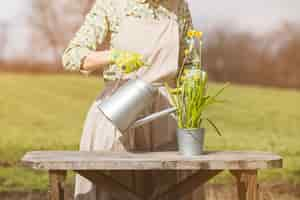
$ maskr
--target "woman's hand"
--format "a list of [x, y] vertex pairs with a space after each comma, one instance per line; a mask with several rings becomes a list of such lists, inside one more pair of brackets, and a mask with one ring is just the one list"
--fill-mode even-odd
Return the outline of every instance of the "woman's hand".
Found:
[[138, 70], [141, 67], [145, 65], [142, 55], [132, 52], [113, 49], [114, 50], [101, 51], [93, 52], [88, 55], [85, 59], [81, 68], [82, 71], [86, 71], [90, 72], [101, 68], [109, 64], [115, 64], [119, 67], [121, 72], [128, 73]]
[[136, 71], [141, 67], [145, 65], [145, 63], [141, 54], [136, 53], [132, 52], [119, 50], [113, 49], [110, 53], [110, 59], [112, 63], [117, 64], [115, 65], [121, 69], [119, 70], [125, 73], [130, 73], [134, 71]]

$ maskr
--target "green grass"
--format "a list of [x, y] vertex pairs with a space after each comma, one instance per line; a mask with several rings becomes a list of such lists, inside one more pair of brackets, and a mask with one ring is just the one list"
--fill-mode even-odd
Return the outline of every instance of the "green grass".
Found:
[[[102, 81], [94, 77], [87, 77], [72, 75], [44, 75], [40, 76], [8, 74], [0, 74], [0, 87], [1, 91], [0, 100], [0, 191], [25, 190], [45, 190], [47, 186], [47, 174], [22, 168], [18, 163], [25, 152], [35, 150], [55, 150], [78, 149], [82, 126], [88, 108], [102, 87]], [[207, 111], [207, 115], [215, 121], [224, 134], [220, 138], [214, 131], [208, 127], [207, 140], [206, 139], [207, 149], [214, 150], [259, 150], [272, 151], [278, 153], [284, 157], [284, 170], [263, 171], [260, 175], [261, 179], [276, 180], [287, 180], [293, 182], [300, 182], [300, 109], [299, 105], [300, 99], [300, 92], [289, 90], [246, 87], [232, 85], [224, 92], [223, 97], [230, 101], [224, 105], [218, 105]], [[221, 181], [226, 180], [227, 175], [225, 174], [216, 179]], [[211, 84], [212, 89], [217, 90], [221, 85]]]

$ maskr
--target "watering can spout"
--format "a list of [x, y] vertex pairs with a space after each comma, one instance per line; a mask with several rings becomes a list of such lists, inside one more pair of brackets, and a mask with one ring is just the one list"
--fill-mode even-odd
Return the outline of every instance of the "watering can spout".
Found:
[[156, 91], [157, 93], [157, 88], [148, 83], [147, 83], [139, 79], [131, 80], [121, 87], [111, 96], [101, 101], [97, 108], [122, 132], [125, 131], [129, 128], [137, 127], [150, 122], [154, 120], [170, 114], [175, 112], [177, 108], [170, 108], [157, 113], [155, 113], [142, 119], [137, 120], [140, 115], [145, 111], [145, 109], [151, 105], [155, 97]]
[[143, 118], [136, 121], [131, 127], [133, 128], [138, 127], [153, 121], [166, 116], [176, 112], [177, 109], [175, 108], [170, 108], [166, 109], [162, 111], [155, 113]]

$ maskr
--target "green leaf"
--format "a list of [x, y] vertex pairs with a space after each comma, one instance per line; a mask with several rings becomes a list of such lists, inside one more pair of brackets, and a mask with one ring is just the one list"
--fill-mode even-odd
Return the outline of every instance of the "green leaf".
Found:
[[206, 119], [209, 123], [215, 130], [219, 136], [222, 136], [222, 134], [215, 124], [214, 122], [207, 118]]
[[227, 83], [219, 90], [218, 91], [214, 96], [210, 96], [208, 97], [210, 98], [206, 99], [205, 104], [204, 108], [205, 107], [212, 104], [217, 103], [216, 97], [217, 98], [229, 85], [229, 83]]
[[230, 84], [231, 83], [227, 83], [215, 94], [212, 98], [214, 99], [220, 95]]

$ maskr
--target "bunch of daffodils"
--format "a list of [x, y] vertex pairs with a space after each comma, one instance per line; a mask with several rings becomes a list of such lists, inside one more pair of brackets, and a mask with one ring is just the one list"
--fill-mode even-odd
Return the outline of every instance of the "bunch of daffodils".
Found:
[[[178, 127], [182, 129], [197, 129], [202, 127], [205, 121], [209, 123], [216, 131], [220, 136], [221, 133], [213, 121], [208, 118], [204, 116], [204, 111], [210, 106], [216, 103], [223, 102], [216, 99], [224, 90], [227, 84], [213, 95], [208, 94], [208, 76], [206, 72], [202, 70], [201, 61], [201, 54], [202, 40], [201, 42], [202, 33], [195, 30], [190, 30], [187, 36], [187, 40], [191, 40], [191, 44], [185, 52], [186, 54], [186, 58], [190, 57], [193, 52], [197, 52], [198, 54], [194, 61], [192, 59], [192, 67], [189, 69], [184, 69], [181, 71], [177, 80], [177, 88], [170, 88], [167, 84], [166, 87], [171, 97], [173, 106], [177, 108], [177, 115]], [[201, 44], [195, 45], [195, 41], [197, 41]], [[201, 49], [194, 49], [199, 48]]]

